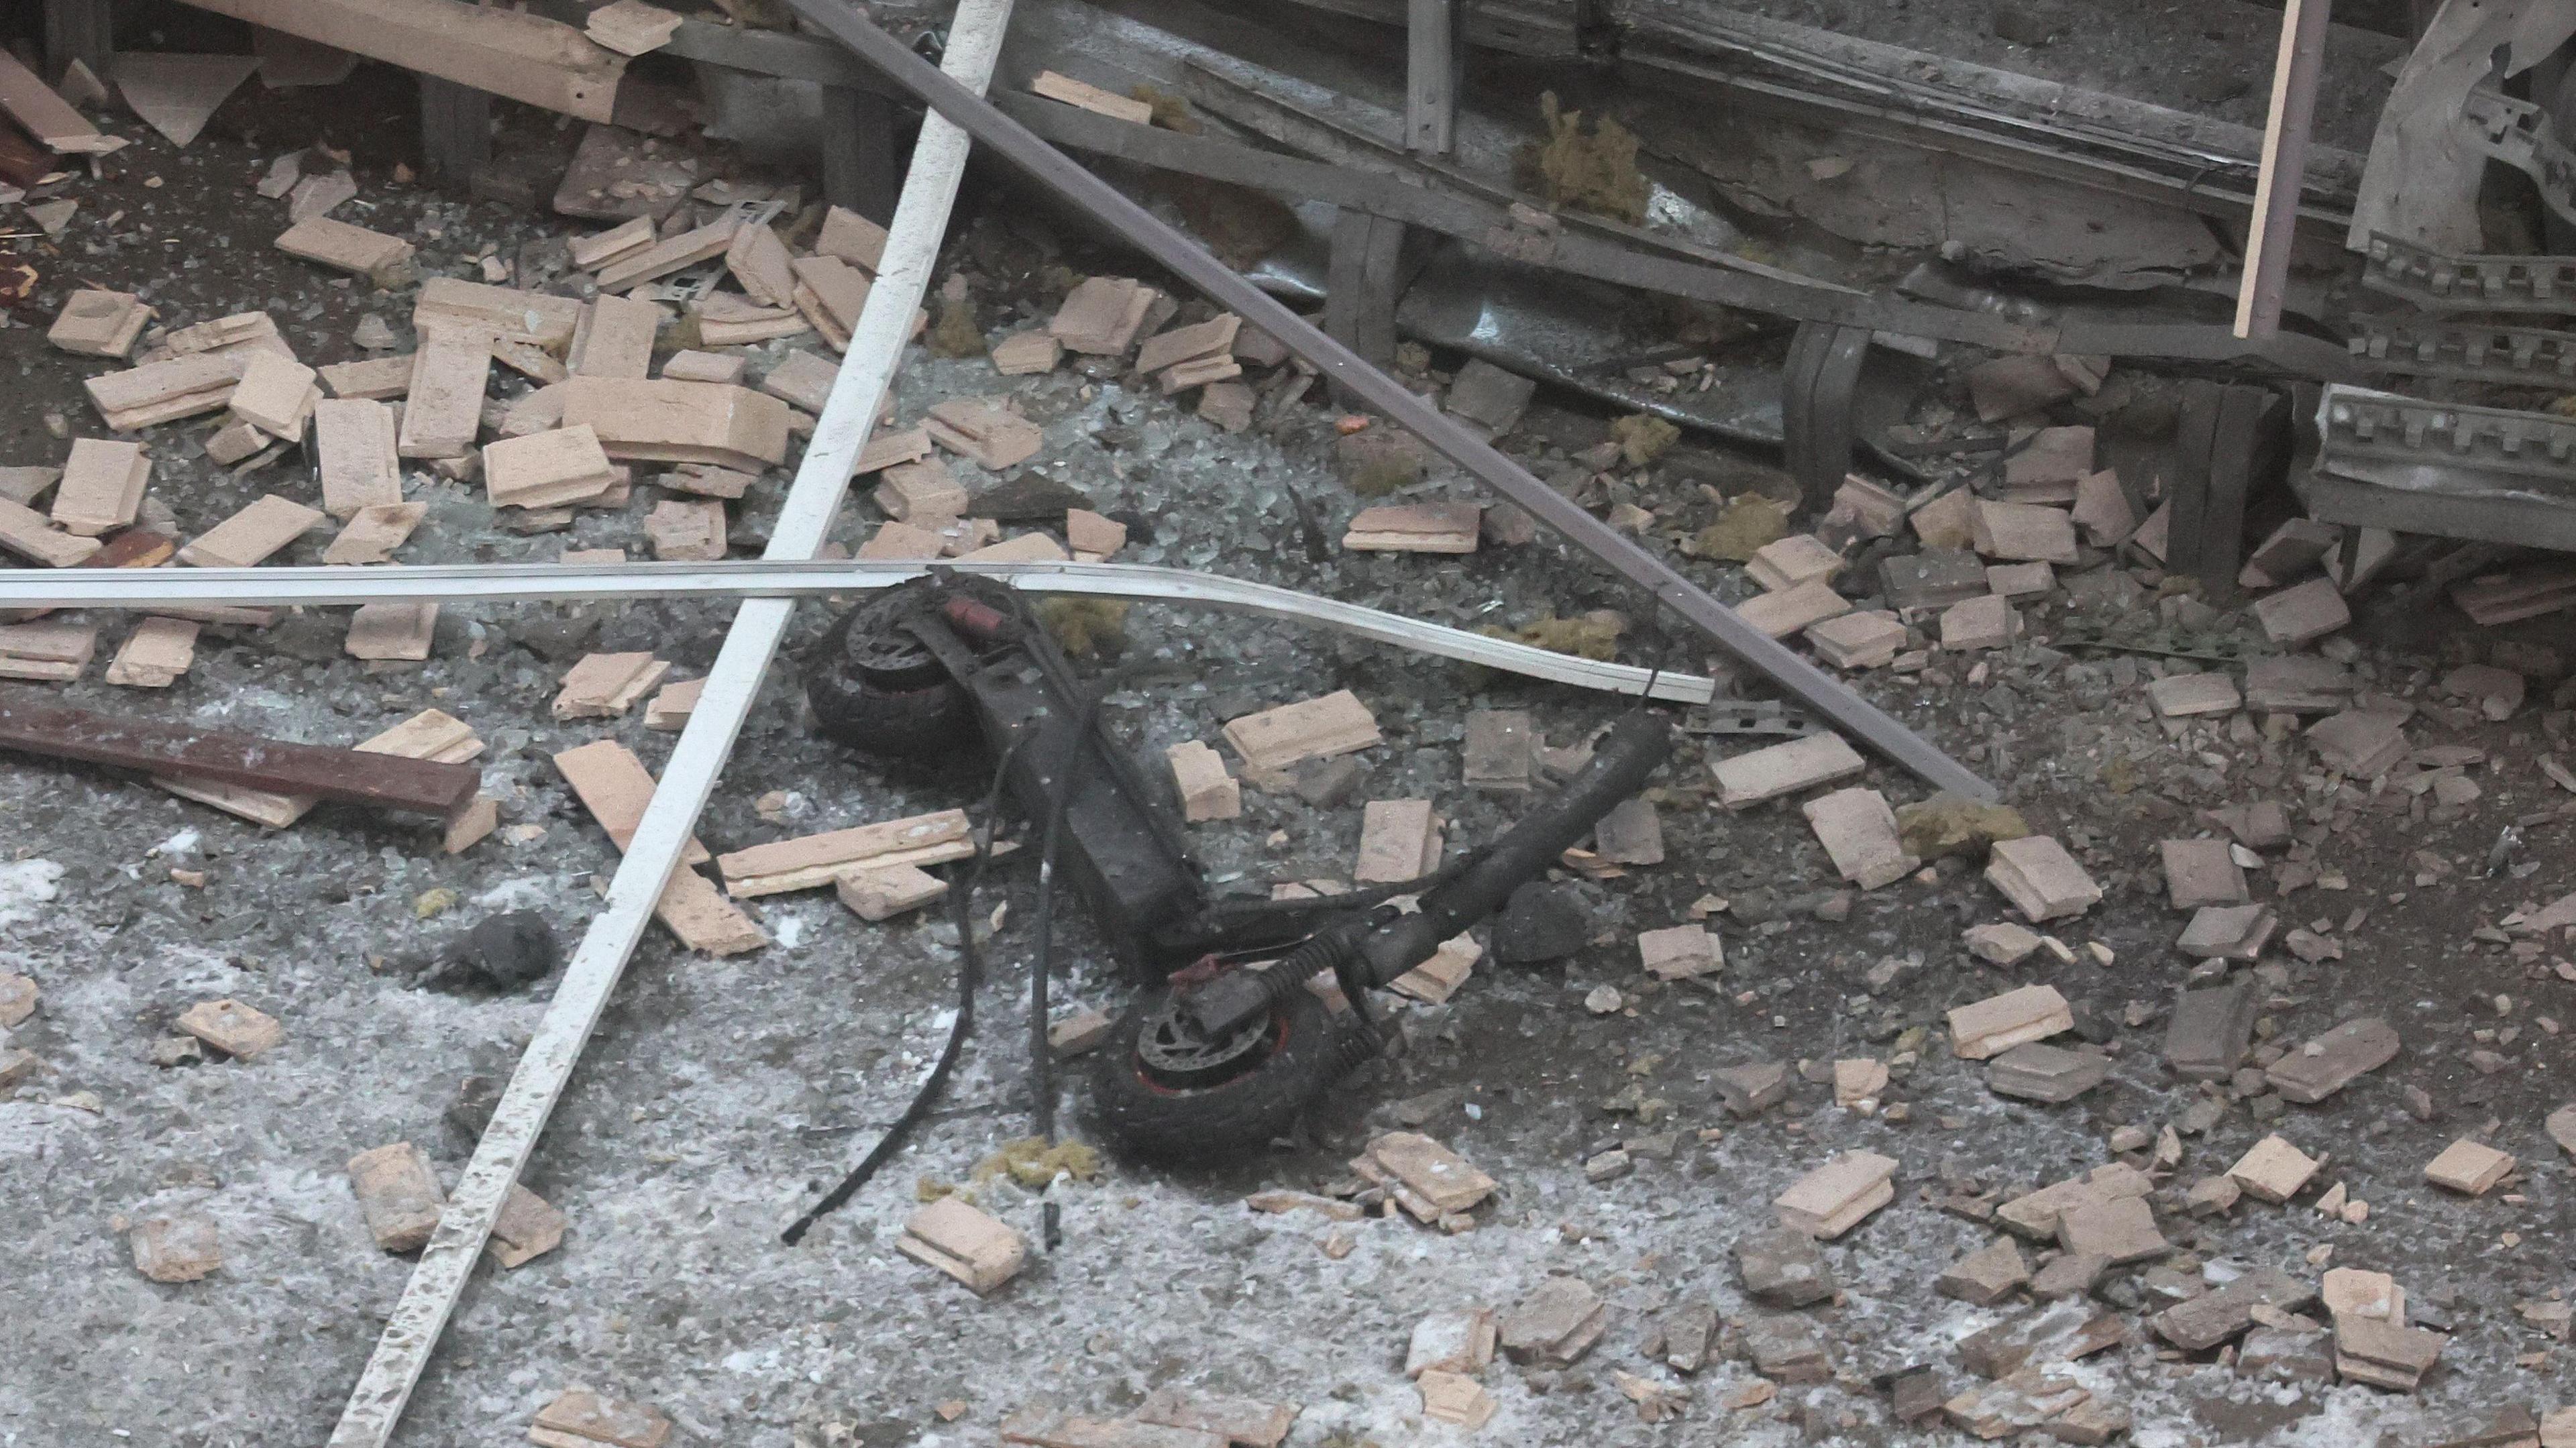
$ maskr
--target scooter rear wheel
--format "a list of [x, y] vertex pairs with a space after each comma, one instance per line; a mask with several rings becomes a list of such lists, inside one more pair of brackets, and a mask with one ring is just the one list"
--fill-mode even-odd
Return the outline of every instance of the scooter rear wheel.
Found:
[[965, 692], [925, 646], [896, 624], [899, 613], [865, 604], [838, 621], [812, 652], [805, 683], [818, 727], [828, 737], [848, 747], [879, 757], [922, 758], [948, 755], [976, 737]]
[[1112, 1145], [1139, 1159], [1172, 1162], [1207, 1162], [1258, 1151], [1289, 1130], [1340, 1072], [1334, 1030], [1321, 1001], [1304, 989], [1295, 990], [1267, 1016], [1220, 1042], [1202, 1044], [1177, 1028], [1176, 998], [1168, 985], [1156, 989], [1117, 1023], [1101, 1054], [1094, 1093], [1103, 1132]]

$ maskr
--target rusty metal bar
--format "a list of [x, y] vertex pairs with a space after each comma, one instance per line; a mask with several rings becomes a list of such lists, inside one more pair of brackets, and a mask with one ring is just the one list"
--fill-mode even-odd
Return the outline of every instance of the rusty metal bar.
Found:
[[0, 703], [0, 750], [78, 761], [191, 780], [358, 804], [399, 811], [446, 816], [471, 800], [481, 780], [479, 768], [233, 734], [60, 707]]
[[1243, 278], [1221, 261], [978, 96], [922, 61], [843, 0], [787, 0], [791, 9], [981, 143], [1081, 210], [1134, 242], [1160, 263], [1315, 366], [1328, 381], [1346, 389], [1584, 550], [1651, 592], [1656, 599], [1833, 723], [1936, 787], [1986, 800], [1996, 796], [1993, 787], [1828, 674], [1752, 626], [1658, 558], [1603, 523]]

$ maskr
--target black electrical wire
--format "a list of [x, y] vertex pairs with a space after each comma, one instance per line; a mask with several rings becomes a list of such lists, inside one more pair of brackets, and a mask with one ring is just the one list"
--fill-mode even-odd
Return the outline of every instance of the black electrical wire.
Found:
[[781, 1233], [784, 1243], [795, 1246], [819, 1219], [843, 1205], [876, 1174], [926, 1115], [946, 1083], [972, 1026], [974, 998], [983, 973], [982, 952], [975, 936], [970, 905], [992, 856], [992, 840], [999, 823], [999, 803], [1007, 771], [1019, 747], [1016, 739], [1001, 755], [983, 805], [984, 830], [975, 836], [976, 848], [964, 880], [950, 894], [952, 914], [960, 936], [959, 1002], [943, 1051], [901, 1115], [855, 1168], [813, 1207]]

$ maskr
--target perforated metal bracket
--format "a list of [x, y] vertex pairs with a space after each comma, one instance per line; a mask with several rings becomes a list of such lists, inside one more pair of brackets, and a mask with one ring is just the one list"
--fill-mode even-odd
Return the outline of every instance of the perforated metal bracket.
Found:
[[2543, 200], [2563, 217], [2576, 222], [2576, 154], [2554, 136], [2549, 115], [2542, 107], [2484, 88], [2472, 90], [2464, 103], [2463, 116], [2476, 130], [2479, 147], [2490, 156], [2531, 176]]
[[2347, 478], [2385, 482], [2419, 492], [2475, 494], [2502, 491], [2576, 496], [2576, 422], [2541, 413], [2436, 403], [2332, 383], [2323, 390], [2317, 416], [2321, 469]]
[[2368, 289], [2405, 300], [2427, 311], [2566, 314], [2576, 311], [2576, 257], [2489, 255], [2452, 256], [2377, 233], [2370, 238], [2364, 284]]
[[2351, 355], [2381, 372], [2515, 385], [2576, 388], [2576, 332], [2466, 324], [2400, 323], [2379, 319], [2361, 319], [2348, 343]]

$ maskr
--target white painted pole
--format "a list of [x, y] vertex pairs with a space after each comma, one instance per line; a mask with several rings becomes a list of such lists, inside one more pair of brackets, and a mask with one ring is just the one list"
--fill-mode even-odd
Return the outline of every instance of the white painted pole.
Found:
[[[330, 1448], [384, 1448], [488, 1238], [494, 1217], [519, 1175], [678, 863], [792, 616], [793, 599], [754, 598], [743, 603], [609, 889], [489, 1123], [329, 1440]], [[890, 232], [883, 262], [800, 468], [771, 534], [770, 559], [810, 560], [828, 534], [926, 291], [970, 150], [967, 133], [934, 113], [925, 118]], [[961, 0], [942, 65], [948, 75], [978, 94], [990, 83], [1013, 0]]]

